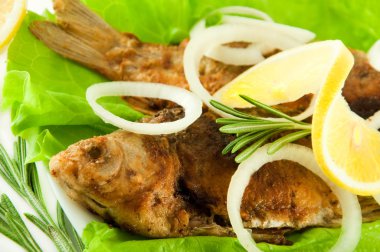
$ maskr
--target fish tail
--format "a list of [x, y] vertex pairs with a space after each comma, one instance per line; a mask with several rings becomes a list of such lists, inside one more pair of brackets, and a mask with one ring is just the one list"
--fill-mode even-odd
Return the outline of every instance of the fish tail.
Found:
[[57, 24], [46, 21], [36, 21], [31, 24], [29, 28], [32, 33], [40, 40], [46, 44], [50, 48], [59, 54], [65, 57], [78, 62], [103, 74], [111, 79], [118, 79], [118, 74], [115, 67], [107, 58], [106, 53], [111, 49], [118, 46], [120, 40], [122, 35], [106, 23], [98, 16], [90, 10], [78, 0], [55, 0], [54, 7], [57, 18]]
[[103, 19], [89, 9], [78, 0], [55, 0], [54, 7], [57, 17], [57, 23], [68, 33], [74, 36], [86, 44], [100, 52], [104, 53], [108, 51], [112, 48], [118, 45], [122, 35], [103, 20]]

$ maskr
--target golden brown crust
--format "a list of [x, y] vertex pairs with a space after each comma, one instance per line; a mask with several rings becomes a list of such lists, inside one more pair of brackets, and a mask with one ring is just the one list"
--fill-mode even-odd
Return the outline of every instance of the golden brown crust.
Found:
[[376, 112], [380, 110], [380, 72], [377, 71], [369, 64], [368, 59], [365, 53], [355, 50], [351, 50], [355, 58], [355, 64], [348, 77], [345, 83], [343, 90], [343, 95], [349, 104], [352, 110], [361, 116], [367, 118], [372, 115]]

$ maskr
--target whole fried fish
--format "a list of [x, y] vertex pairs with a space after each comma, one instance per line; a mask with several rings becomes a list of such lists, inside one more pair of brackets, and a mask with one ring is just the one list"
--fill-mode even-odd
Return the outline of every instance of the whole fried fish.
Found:
[[[50, 162], [51, 173], [58, 181], [70, 197], [109, 221], [114, 222], [123, 228], [148, 237], [178, 237], [192, 235], [232, 236], [226, 206], [227, 191], [230, 179], [237, 167], [233, 155], [222, 155], [221, 152], [225, 145], [232, 140], [231, 136], [220, 133], [215, 122], [217, 116], [207, 111], [192, 125], [184, 131], [173, 135], [160, 136], [140, 135], [120, 130], [108, 135], [96, 137], [78, 142], [52, 158]], [[252, 229], [255, 240], [283, 244], [287, 244], [284, 234], [289, 231], [315, 226], [331, 227], [340, 226], [341, 212], [339, 202], [328, 186], [317, 176], [296, 163], [284, 160], [267, 164], [253, 175], [244, 195], [241, 212], [245, 227]], [[363, 208], [364, 220], [368, 221], [380, 218], [380, 208], [370, 197], [360, 198], [364, 203]], [[174, 118], [172, 109], [161, 112], [153, 121], [158, 122]], [[299, 144], [310, 145], [310, 139], [305, 139]]]
[[[50, 163], [51, 174], [58, 180], [69, 196], [106, 219], [136, 233], [151, 237], [177, 237], [191, 235], [210, 235], [233, 236], [226, 209], [226, 195], [230, 179], [237, 166], [232, 155], [221, 156], [221, 151], [233, 138], [219, 133], [214, 114], [207, 112], [184, 132], [166, 136], [149, 136], [120, 131], [82, 141], [53, 157]], [[160, 82], [188, 88], [183, 72], [182, 57], [186, 43], [169, 46], [143, 43], [131, 34], [122, 34], [116, 31], [77, 0], [55, 0], [57, 24], [45, 21], [35, 21], [30, 28], [31, 32], [50, 48], [63, 56], [78, 62], [103, 74], [111, 80], [119, 80]], [[245, 192], [241, 209], [241, 213], [245, 226], [252, 229], [255, 239], [280, 244], [287, 244], [284, 233], [308, 227], [317, 226], [331, 227], [340, 225], [341, 211], [336, 197], [321, 179], [299, 165], [289, 161], [277, 161], [266, 165], [255, 174]], [[355, 65], [346, 83], [343, 93], [353, 110], [365, 117], [380, 109], [380, 74], [369, 66], [365, 54], [353, 50], [355, 57]], [[212, 93], [244, 71], [246, 67], [231, 66], [204, 57], [199, 70], [203, 84]], [[368, 221], [379, 218], [380, 208], [371, 198], [360, 198], [364, 219]], [[296, 113], [308, 104], [310, 96], [306, 96], [297, 101], [280, 105], [282, 110], [290, 114]], [[176, 108], [161, 112], [149, 121], [154, 122], [173, 120], [181, 114]], [[138, 105], [149, 112], [158, 105], [155, 101], [140, 99]], [[310, 146], [310, 140], [303, 140], [302, 144]]]
[[[163, 45], [144, 43], [132, 34], [128, 33], [119, 33], [98, 16], [77, 0], [54, 0], [54, 6], [57, 23], [45, 21], [36, 21], [31, 24], [30, 31], [50, 48], [61, 55], [97, 71], [112, 80], [119, 80], [156, 82], [188, 88], [183, 69], [183, 55], [186, 44], [186, 40], [179, 45]], [[365, 113], [367, 117], [380, 109], [380, 80], [378, 72], [369, 65], [366, 54], [352, 49], [357, 63], [348, 78], [343, 93], [354, 111]], [[238, 66], [226, 65], [208, 58], [204, 57], [201, 62], [199, 70], [200, 78], [208, 92], [213, 93], [247, 69], [247, 66]], [[132, 98], [127, 100], [138, 109], [149, 114], [165, 107], [167, 102], [141, 98]], [[306, 96], [296, 101], [275, 107], [290, 115], [297, 114], [309, 105], [310, 96]]]

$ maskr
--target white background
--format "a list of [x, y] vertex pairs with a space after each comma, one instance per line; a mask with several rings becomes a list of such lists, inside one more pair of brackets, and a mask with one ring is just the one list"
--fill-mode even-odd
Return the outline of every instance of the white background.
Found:
[[[35, 213], [7, 184], [4, 180], [0, 178], [0, 194], [4, 193], [8, 195], [11, 199], [20, 213]], [[43, 251], [57, 251], [55, 247], [51, 241], [47, 238], [45, 234], [24, 218], [25, 222], [35, 239], [38, 243]], [[0, 114], [0, 141], [8, 150], [12, 150], [12, 135], [9, 128], [9, 114]], [[46, 9], [52, 10], [52, 5], [51, 0], [28, 0], [28, 10], [41, 14]], [[25, 251], [12, 241], [5, 237], [0, 234], [0, 251], [8, 251], [12, 252]], [[6, 61], [6, 53], [7, 49], [6, 48], [0, 51], [0, 88], [2, 88], [5, 69]], [[53, 195], [49, 194], [47, 196], [50, 201], [47, 202], [51, 209], [51, 211], [54, 211], [54, 200], [52, 200]], [[42, 185], [42, 187], [46, 187], [48, 185]], [[43, 190], [46, 191], [51, 191], [49, 190]], [[1, 96], [0, 99], [1, 102]]]

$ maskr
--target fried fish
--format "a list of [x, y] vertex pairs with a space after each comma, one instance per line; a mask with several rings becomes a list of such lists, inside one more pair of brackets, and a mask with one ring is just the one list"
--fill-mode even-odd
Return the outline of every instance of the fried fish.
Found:
[[[193, 235], [233, 236], [226, 209], [226, 197], [229, 181], [237, 166], [232, 155], [221, 155], [221, 151], [233, 137], [219, 133], [214, 114], [207, 112], [184, 132], [165, 136], [145, 136], [122, 131], [81, 141], [52, 158], [50, 165], [51, 173], [63, 187], [69, 196], [106, 219], [128, 230], [150, 237], [177, 237]], [[160, 82], [188, 88], [183, 70], [182, 59], [186, 42], [169, 46], [144, 43], [131, 34], [117, 32], [77, 0], [55, 0], [57, 23], [36, 20], [30, 27], [31, 32], [50, 48], [65, 57], [97, 71], [112, 80]], [[245, 227], [252, 229], [256, 240], [286, 245], [285, 232], [316, 226], [331, 227], [340, 226], [341, 209], [335, 196], [322, 180], [296, 163], [288, 161], [277, 161], [266, 165], [253, 175], [244, 195], [241, 212]], [[380, 109], [380, 73], [371, 68], [364, 53], [353, 50], [355, 65], [346, 82], [343, 93], [353, 110], [365, 118]], [[203, 84], [212, 93], [244, 71], [246, 67], [226, 65], [204, 57], [199, 70]], [[360, 198], [365, 221], [379, 219], [380, 208], [370, 197]], [[307, 105], [311, 95], [278, 107], [289, 114], [295, 113]], [[182, 114], [176, 108], [163, 110], [149, 121], [154, 122], [173, 120]], [[163, 108], [155, 101], [142, 99], [128, 100], [148, 112]], [[310, 140], [306, 139], [301, 144], [310, 145]]]
[[[131, 33], [119, 33], [98, 16], [77, 0], [55, 0], [54, 5], [57, 23], [45, 21], [36, 21], [31, 24], [30, 30], [33, 34], [50, 48], [62, 56], [75, 61], [100, 73], [112, 80], [157, 82], [188, 88], [183, 69], [183, 55], [187, 40], [179, 45], [161, 45], [142, 42]], [[355, 57], [356, 64], [348, 78], [343, 93], [355, 112], [365, 113], [367, 117], [380, 109], [380, 74], [370, 66], [365, 54], [355, 50], [351, 50]], [[204, 56], [201, 62], [199, 70], [201, 80], [208, 92], [213, 93], [247, 69], [247, 66], [239, 66], [227, 65], [211, 59]], [[164, 107], [167, 102], [141, 98], [132, 98], [127, 100], [137, 108], [144, 112], [151, 114]], [[276, 108], [291, 115], [299, 113], [310, 102], [310, 96], [306, 96], [297, 101], [284, 104]]]
[[[51, 173], [57, 180], [69, 196], [95, 213], [127, 230], [149, 237], [177, 237], [197, 235], [233, 236], [229, 221], [226, 206], [227, 191], [230, 179], [237, 167], [233, 155], [222, 155], [221, 151], [228, 142], [232, 140], [232, 136], [221, 134], [215, 121], [217, 116], [207, 111], [192, 125], [184, 131], [172, 135], [160, 136], [141, 135], [120, 130], [108, 135], [96, 137], [78, 142], [52, 158], [50, 162]], [[284, 234], [290, 231], [314, 226], [335, 227], [340, 225], [341, 213], [339, 202], [328, 186], [318, 177], [298, 164], [284, 160], [267, 164], [253, 175], [244, 195], [241, 212], [245, 227], [252, 229], [255, 240], [283, 244], [287, 244]], [[369, 196], [361, 199], [365, 203], [363, 207], [364, 220], [369, 221], [380, 218], [380, 208]], [[180, 113], [173, 114], [176, 109], [165, 110], [151, 120], [157, 122], [178, 117]], [[305, 139], [299, 144], [310, 145], [310, 139]]]

